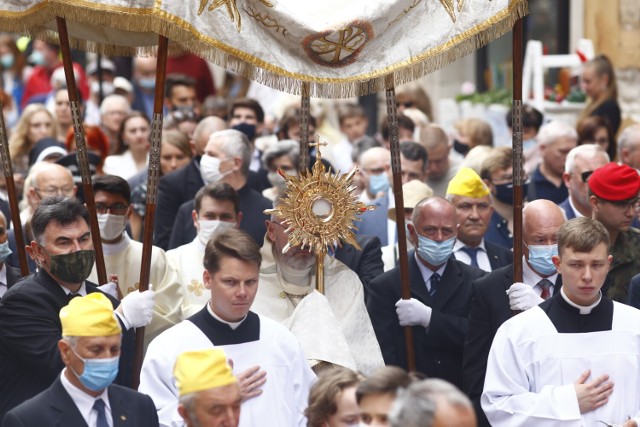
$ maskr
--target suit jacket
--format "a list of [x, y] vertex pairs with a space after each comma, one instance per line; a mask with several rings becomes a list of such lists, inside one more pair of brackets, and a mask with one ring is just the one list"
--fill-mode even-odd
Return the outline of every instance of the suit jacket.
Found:
[[22, 276], [19, 268], [14, 267], [10, 265], [5, 262], [6, 271], [7, 279], [7, 288], [11, 288], [16, 282], [20, 280]]
[[[32, 398], [24, 402], [7, 413], [2, 423], [2, 427], [38, 427], [43, 426], [78, 427], [87, 425], [75, 403], [67, 392], [58, 376], [51, 386]], [[108, 389], [108, 394], [111, 410], [111, 414], [114, 427], [126, 426], [155, 427], [159, 425], [156, 409], [154, 404], [150, 397], [136, 391], [112, 384]]]
[[631, 280], [629, 287], [629, 294], [628, 305], [632, 306], [636, 308], [640, 309], [640, 274], [634, 276]]
[[358, 275], [364, 287], [365, 294], [366, 294], [368, 285], [374, 278], [380, 275], [384, 272], [384, 266], [382, 260], [382, 256], [380, 240], [374, 236], [362, 236], [356, 236], [357, 242], [362, 249], [358, 250], [353, 246], [348, 244], [344, 244], [335, 251], [335, 258], [347, 266]]
[[[6, 259], [6, 262], [14, 266], [19, 266], [20, 264], [17, 248], [17, 245], [15, 235], [15, 229], [9, 229], [7, 232], [7, 236], [9, 244], [10, 249], [12, 250], [12, 254]], [[31, 257], [27, 255], [27, 262], [29, 270], [32, 273], [36, 271], [36, 267], [35, 263]], [[30, 241], [27, 237], [25, 231], [25, 226], [22, 227], [23, 232], [23, 236], [25, 245], [29, 245]]]
[[[442, 378], [461, 388], [462, 380], [462, 357], [465, 336], [468, 328], [468, 315], [472, 292], [471, 282], [485, 273], [481, 270], [467, 265], [452, 257], [448, 260], [437, 291], [432, 298], [428, 293], [412, 250], [409, 255], [409, 280], [412, 297], [433, 308], [430, 325], [426, 329], [420, 326], [413, 326], [414, 348], [417, 370], [431, 377]], [[400, 277], [400, 268], [396, 267], [373, 280], [370, 284], [366, 300], [367, 308], [386, 364], [407, 368], [404, 332], [399, 323], [395, 310], [395, 303], [401, 298]]]
[[567, 220], [573, 219], [576, 217], [574, 212], [570, 204], [569, 199], [570, 196], [561, 203], [558, 206], [562, 208], [565, 212]]
[[509, 265], [513, 263], [513, 252], [509, 249], [499, 245], [491, 242], [485, 241], [485, 248], [491, 267], [492, 271], [505, 266]]
[[157, 205], [154, 232], [154, 244], [164, 250], [169, 249], [169, 243], [173, 225], [177, 215], [179, 207], [184, 203], [194, 198], [197, 192], [204, 184], [197, 164], [200, 159], [193, 159], [187, 166], [161, 177], [158, 188]]
[[378, 237], [382, 246], [388, 245], [388, 230], [387, 232], [388, 218], [387, 214], [389, 203], [389, 196], [388, 194], [375, 200], [368, 204], [376, 206], [376, 209], [364, 212], [360, 217], [361, 221], [360, 222], [356, 221], [354, 223], [357, 228], [355, 234], [358, 236], [365, 235]]
[[[57, 347], [62, 331], [59, 316], [60, 309], [68, 304], [68, 298], [62, 288], [45, 270], [42, 269], [33, 275], [26, 278], [8, 289], [0, 302], [0, 379], [0, 420], [7, 411], [27, 399], [34, 396], [48, 387], [64, 367]], [[130, 377], [134, 331], [130, 331], [123, 334], [122, 354], [120, 360], [120, 368], [117, 381], [122, 384], [126, 384]], [[100, 292], [94, 284], [86, 282], [87, 293]], [[115, 309], [120, 302], [107, 294]]]
[[[514, 315], [510, 308], [509, 299], [505, 291], [514, 283], [513, 264], [495, 270], [473, 282], [473, 295], [469, 315], [469, 327], [465, 342], [463, 364], [464, 385], [463, 389], [471, 399], [477, 414], [479, 426], [490, 426], [480, 405], [480, 398], [483, 389], [489, 352], [494, 337], [499, 327]], [[554, 288], [554, 294], [558, 292], [562, 285], [562, 279], [559, 275]]]

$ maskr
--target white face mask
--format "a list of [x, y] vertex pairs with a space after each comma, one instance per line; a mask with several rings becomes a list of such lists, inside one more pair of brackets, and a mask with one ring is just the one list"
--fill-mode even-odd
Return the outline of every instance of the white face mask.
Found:
[[[102, 84], [103, 96], [107, 96], [113, 94], [114, 90], [114, 86], [112, 82], [103, 81]], [[99, 95], [100, 82], [98, 81], [92, 81], [90, 84], [90, 89], [91, 93], [95, 95]]]
[[221, 161], [219, 158], [204, 154], [201, 159], [200, 164], [200, 173], [205, 185], [218, 182], [227, 175], [228, 175], [230, 171], [225, 173], [224, 174], [220, 172], [220, 167]]
[[107, 213], [105, 214], [97, 214], [97, 216], [100, 232], [101, 238], [108, 241], [113, 240], [121, 236], [124, 231], [127, 224], [128, 219], [126, 215], [116, 215]]
[[199, 230], [197, 235], [200, 242], [206, 245], [213, 235], [218, 232], [234, 227], [235, 223], [231, 222], [216, 220], [198, 220], [199, 224]]

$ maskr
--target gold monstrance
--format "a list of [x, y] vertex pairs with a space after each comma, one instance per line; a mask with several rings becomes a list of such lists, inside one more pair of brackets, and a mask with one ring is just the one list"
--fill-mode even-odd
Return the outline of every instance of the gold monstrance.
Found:
[[311, 172], [304, 171], [298, 176], [289, 176], [281, 170], [277, 171], [286, 181], [286, 188], [279, 204], [273, 209], [264, 210], [264, 214], [273, 214], [280, 217], [288, 235], [288, 243], [283, 249], [283, 253], [295, 246], [307, 247], [316, 253], [316, 289], [324, 294], [324, 258], [329, 245], [335, 246], [344, 242], [361, 249], [356, 240], [353, 231], [356, 227], [352, 223], [359, 219], [355, 216], [376, 208], [358, 201], [358, 197], [352, 193], [356, 187], [352, 185], [353, 177], [358, 171], [357, 166], [348, 174], [334, 174], [326, 170], [321, 160], [320, 146], [326, 146], [327, 142], [321, 143], [317, 136], [315, 142], [308, 145], [317, 147], [317, 156]]

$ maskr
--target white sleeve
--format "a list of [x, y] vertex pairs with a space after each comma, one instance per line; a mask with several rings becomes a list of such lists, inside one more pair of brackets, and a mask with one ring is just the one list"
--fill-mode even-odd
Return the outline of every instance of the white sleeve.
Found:
[[527, 370], [527, 366], [517, 344], [509, 337], [509, 332], [514, 330], [505, 329], [504, 325], [498, 331], [494, 339], [489, 355], [483, 393], [481, 397], [481, 405], [491, 425], [495, 427], [516, 427], [520, 426], [555, 427], [561, 422], [563, 427], [579, 427], [583, 425], [574, 385], [570, 384], [559, 386], [545, 386], [538, 392], [532, 392], [529, 377], [534, 374]]

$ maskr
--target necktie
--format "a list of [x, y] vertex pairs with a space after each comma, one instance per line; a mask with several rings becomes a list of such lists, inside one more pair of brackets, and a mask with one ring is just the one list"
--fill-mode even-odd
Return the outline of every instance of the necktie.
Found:
[[432, 298], [433, 297], [437, 290], [437, 288], [440, 282], [440, 275], [437, 273], [433, 273], [431, 277], [430, 278], [430, 285], [429, 294]]
[[537, 284], [542, 290], [540, 297], [544, 300], [548, 299], [550, 296], [550, 287], [554, 285], [553, 284], [550, 280], [546, 279], [541, 279]]
[[70, 302], [73, 298], [74, 298], [82, 296], [78, 293], [70, 293], [67, 295]]
[[460, 248], [460, 250], [466, 253], [470, 258], [470, 265], [477, 268], [480, 266], [478, 266], [477, 257], [477, 253], [480, 248], [473, 248], [465, 246], [465, 247]]
[[94, 403], [93, 408], [97, 413], [97, 418], [96, 427], [109, 427], [106, 416], [105, 408], [105, 404], [103, 400], [101, 399], [97, 399]]

